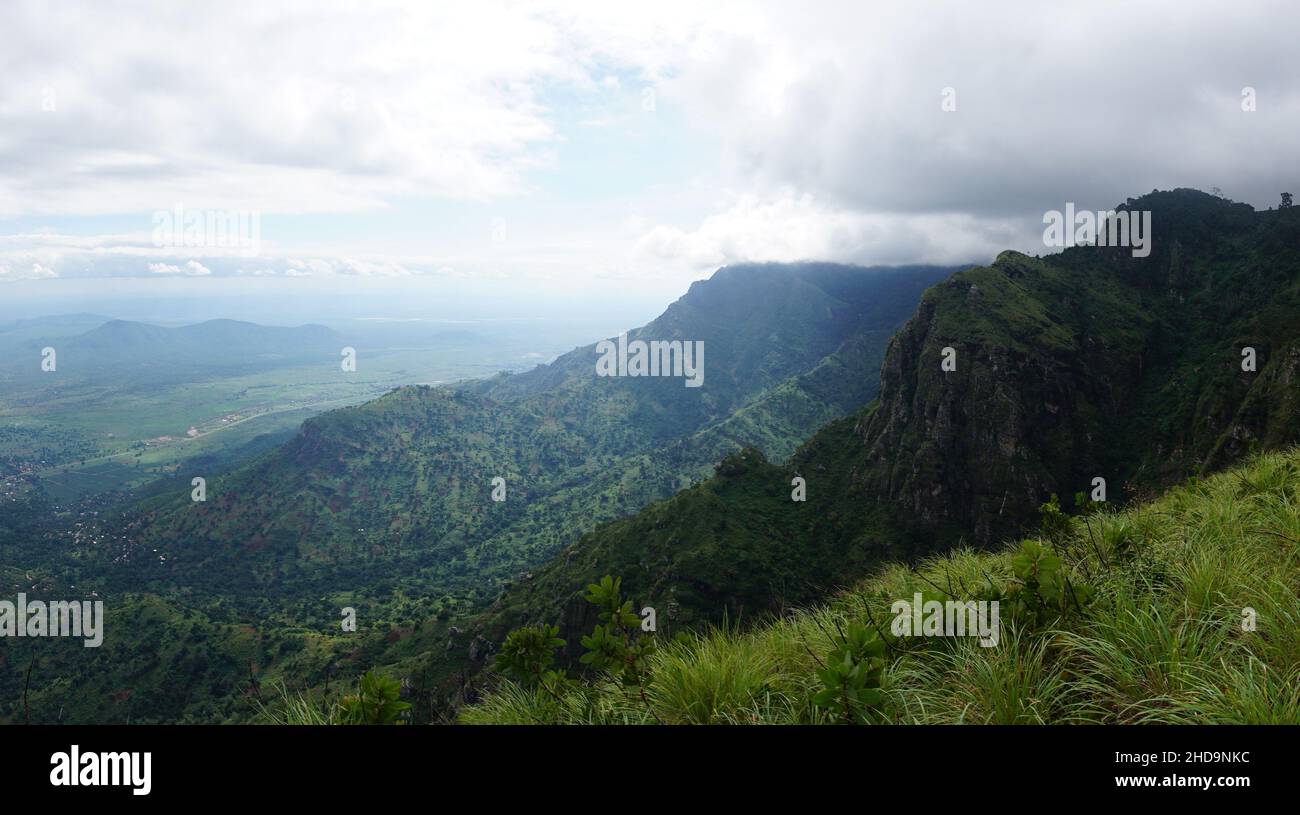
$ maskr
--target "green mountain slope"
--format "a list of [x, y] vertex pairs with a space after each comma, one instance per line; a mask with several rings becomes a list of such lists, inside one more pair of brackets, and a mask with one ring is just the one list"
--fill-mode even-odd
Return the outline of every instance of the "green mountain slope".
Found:
[[[35, 721], [245, 721], [256, 714], [259, 689], [276, 684], [317, 689], [377, 664], [427, 689], [417, 708], [425, 720], [436, 715], [435, 685], [447, 671], [429, 671], [431, 651], [442, 653], [449, 629], [497, 595], [503, 585], [603, 520], [616, 519], [708, 476], [718, 460], [749, 444], [783, 459], [817, 427], [851, 412], [873, 397], [884, 346], [927, 286], [953, 270], [935, 268], [865, 269], [822, 264], [732, 267], [695, 286], [654, 323], [629, 333], [631, 338], [703, 340], [705, 386], [687, 389], [681, 380], [596, 378], [594, 345], [529, 372], [443, 388], [407, 387], [362, 406], [330, 412], [308, 421], [293, 439], [227, 475], [208, 478], [206, 503], [191, 502], [189, 476], [155, 484], [144, 501], [121, 517], [79, 516], [77, 529], [12, 546], [28, 567], [4, 572], [12, 587], [52, 596], [97, 590], [111, 613], [102, 654], [42, 650], [36, 663], [30, 700]], [[0, 688], [20, 688], [30, 647], [7, 659]], [[166, 639], [143, 635], [125, 621], [138, 612], [158, 621]], [[357, 609], [358, 632], [340, 632], [340, 611]], [[76, 705], [61, 710], [69, 682], [87, 686]], [[491, 501], [493, 476], [506, 478], [506, 501]], [[73, 556], [33, 557], [36, 550]], [[167, 686], [174, 676], [187, 690]]]
[[[1112, 503], [1144, 495], [1187, 476], [1217, 469], [1257, 449], [1274, 449], [1300, 441], [1300, 407], [1295, 387], [1300, 359], [1300, 210], [1260, 212], [1189, 189], [1143, 196], [1126, 206], [1153, 211], [1154, 250], [1147, 259], [1133, 258], [1127, 249], [1080, 247], [1041, 260], [1007, 251], [988, 267], [964, 270], [926, 292], [914, 316], [892, 340], [882, 364], [880, 400], [852, 418], [827, 426], [787, 463], [776, 467], [757, 458], [725, 463], [717, 478], [624, 521], [598, 528], [537, 573], [532, 581], [511, 588], [469, 630], [478, 664], [511, 627], [559, 621], [564, 637], [591, 628], [583, 587], [605, 573], [618, 573], [636, 601], [672, 610], [666, 617], [688, 625], [778, 609], [867, 572], [873, 564], [947, 548], [961, 540], [987, 546], [1019, 534], [1036, 520], [1038, 507], [1056, 492], [1069, 509], [1075, 492], [1091, 493], [1095, 476], [1105, 479]], [[808, 502], [792, 502], [789, 483], [796, 472], [808, 480]], [[1241, 371], [1241, 350], [1249, 344], [1258, 353], [1258, 372]], [[942, 371], [943, 348], [956, 349], [956, 371]]]
[[[1128, 249], [1081, 247], [1039, 260], [1005, 252], [992, 266], [959, 273], [927, 293], [912, 320], [892, 341], [882, 372], [881, 404], [858, 431], [867, 452], [860, 469], [862, 486], [928, 529], [954, 528], [986, 544], [1017, 533], [1050, 492], [1066, 501], [1104, 477], [1112, 501], [1229, 464], [1254, 449], [1271, 449], [1300, 440], [1300, 403], [1292, 385], [1300, 371], [1300, 210], [1259, 211], [1189, 189], [1147, 194], [1126, 206], [1152, 212], [1153, 250], [1148, 258], [1132, 258]], [[957, 371], [942, 372], [939, 360], [944, 347], [956, 349]], [[1242, 371], [1243, 347], [1257, 351], [1257, 372]]]
[[[644, 697], [615, 683], [578, 678], [545, 690], [499, 681], [494, 690], [460, 714], [465, 723], [838, 723], [1057, 723], [1300, 724], [1300, 568], [1296, 556], [1300, 540], [1300, 449], [1262, 456], [1237, 469], [1175, 488], [1154, 502], [1076, 519], [1034, 540], [1057, 558], [1074, 591], [1093, 590], [1089, 600], [1040, 617], [1017, 609], [1014, 597], [1025, 593], [1023, 547], [1014, 545], [996, 553], [962, 549], [917, 565], [892, 564], [827, 603], [745, 631], [713, 630], [676, 639], [655, 633], [659, 648], [646, 660]], [[894, 636], [894, 604], [920, 594], [937, 602], [975, 600], [1001, 593], [998, 643], [986, 648], [970, 636]], [[832, 659], [854, 635], [886, 644], [877, 655], [854, 661], [879, 671], [857, 696], [861, 704], [839, 705], [824, 672]]]
[[[583, 600], [584, 587], [606, 574], [619, 574], [634, 594], [638, 609], [645, 604], [659, 609], [659, 626], [665, 633], [710, 625], [746, 622], [817, 600], [833, 587], [848, 585], [882, 561], [905, 559], [919, 552], [925, 544], [908, 534], [885, 504], [860, 499], [847, 474], [851, 469], [857, 417], [848, 417], [823, 428], [784, 465], [771, 464], [756, 447], [733, 453], [718, 463], [714, 477], [625, 519], [598, 528], [556, 555], [549, 563], [506, 591], [470, 629], [465, 641], [500, 642], [511, 628], [548, 622], [559, 623], [562, 635], [574, 642], [595, 623], [595, 609]], [[793, 478], [800, 475], [816, 483], [801, 502], [794, 500]], [[476, 654], [481, 661], [491, 649], [481, 647]]]
[[[629, 334], [629, 339], [697, 340], [706, 346], [704, 387], [686, 388], [682, 378], [597, 378], [595, 346], [581, 348], [533, 371], [451, 388], [402, 387], [375, 402], [311, 418], [293, 441], [228, 477], [211, 482], [206, 503], [192, 503], [188, 493], [155, 499], [138, 519], [117, 571], [124, 581], [161, 590], [184, 586], [217, 593], [297, 595], [345, 586], [352, 591], [388, 594], [395, 582], [408, 588], [490, 599], [498, 581], [534, 564], [598, 522], [620, 517], [705, 475], [719, 457], [744, 444], [758, 444], [783, 457], [816, 427], [863, 404], [874, 392], [870, 371], [888, 334], [909, 312], [923, 288], [951, 270], [920, 268], [867, 270], [824, 264], [727, 268], [697, 284], [657, 320]], [[492, 501], [493, 478], [505, 479], [505, 501]]]

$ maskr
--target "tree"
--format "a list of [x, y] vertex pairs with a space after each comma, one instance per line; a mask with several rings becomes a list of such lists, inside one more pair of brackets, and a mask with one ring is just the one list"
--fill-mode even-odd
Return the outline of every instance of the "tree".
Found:
[[1292, 207], [1292, 194], [1289, 192], [1283, 192], [1281, 195], [1281, 201], [1280, 208], [1284, 209]]
[[359, 694], [345, 697], [338, 702], [337, 721], [342, 724], [382, 725], [399, 724], [401, 715], [410, 708], [410, 704], [400, 701], [400, 682], [377, 673], [372, 670], [361, 676]]

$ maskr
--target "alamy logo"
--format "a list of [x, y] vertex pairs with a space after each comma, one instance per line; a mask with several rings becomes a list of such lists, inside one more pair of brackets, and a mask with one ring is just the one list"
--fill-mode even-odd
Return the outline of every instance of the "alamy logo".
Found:
[[186, 210], [182, 204], [175, 204], [172, 210], [157, 210], [153, 216], [153, 244], [161, 248], [212, 248], [239, 249], [244, 256], [256, 256], [260, 251], [260, 212], [241, 210]]
[[1042, 234], [1045, 246], [1060, 248], [1089, 245], [1112, 247], [1132, 247], [1132, 257], [1148, 257], [1151, 250], [1151, 211], [1110, 210], [1093, 212], [1085, 210], [1076, 212], [1074, 202], [1067, 202], [1065, 212], [1050, 210], [1043, 215], [1043, 223], [1048, 225]]
[[57, 752], [51, 755], [50, 763], [54, 766], [50, 773], [51, 786], [130, 786], [134, 795], [148, 795], [151, 790], [151, 752], [109, 752], [103, 753], [89, 752], [81, 753], [79, 745], [73, 744], [68, 752]]
[[978, 637], [981, 647], [993, 647], [998, 644], [1000, 633], [998, 601], [923, 601], [922, 593], [914, 593], [913, 601], [899, 600], [892, 604], [891, 611], [895, 616], [891, 626], [891, 634], [900, 637], [922, 636], [927, 637]]
[[103, 601], [28, 601], [25, 594], [19, 593], [16, 603], [6, 600], [0, 602], [0, 638], [11, 637], [79, 637], [84, 639], [84, 647], [99, 647], [103, 640]]
[[597, 376], [637, 376], [685, 377], [685, 387], [701, 387], [704, 382], [703, 365], [704, 341], [659, 341], [627, 340], [627, 333], [619, 333], [617, 343], [605, 339], [597, 343], [596, 350], [602, 356], [596, 363]]

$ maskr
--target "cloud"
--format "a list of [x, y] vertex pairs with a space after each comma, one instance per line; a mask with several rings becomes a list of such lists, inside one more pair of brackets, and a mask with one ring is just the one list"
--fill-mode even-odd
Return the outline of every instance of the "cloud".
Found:
[[[6, 249], [7, 237], [17, 238], [22, 236], [0, 236], [0, 278], [11, 280], [33, 280], [58, 277], [74, 279], [153, 277], [334, 277], [383, 278], [450, 275], [452, 270], [445, 266], [431, 266], [431, 271], [425, 272], [390, 258], [362, 258], [346, 256], [292, 257], [260, 257], [255, 267], [249, 267], [246, 259], [238, 252], [214, 255], [203, 260], [176, 256], [168, 249], [122, 246], [113, 238], [77, 237], [63, 243], [47, 235], [35, 251], [25, 239], [14, 243], [22, 249]], [[141, 265], [140, 255], [158, 257]]]
[[161, 275], [182, 275], [194, 277], [211, 275], [212, 271], [201, 263], [191, 260], [186, 262], [183, 266], [165, 263], [150, 263], [147, 268], [151, 273]]
[[16, 267], [0, 262], [0, 282], [9, 282], [29, 280], [37, 280], [55, 278], [59, 276], [55, 271], [39, 263]]
[[383, 261], [375, 262], [358, 260], [351, 258], [340, 258], [334, 269], [335, 273], [348, 275], [368, 277], [397, 277], [408, 276], [415, 273], [402, 265], [392, 261]]
[[749, 261], [793, 261], [830, 258], [860, 263], [957, 263], [994, 255], [1002, 249], [1032, 247], [1032, 238], [1041, 228], [1014, 218], [980, 219], [964, 214], [918, 214], [862, 213], [826, 205], [807, 194], [790, 193], [769, 198], [745, 195], [723, 212], [705, 218], [697, 228], [687, 230], [661, 224], [645, 232], [634, 245], [633, 256], [640, 259], [657, 258], [690, 270], [703, 271], [733, 263]]
[[491, 1], [433, 7], [389, 2], [304, 7], [268, 5], [232, 13], [196, 13], [162, 1], [133, 6], [130, 35], [106, 38], [103, 31], [123, 25], [123, 11], [86, 2], [57, 17], [38, 5], [0, 5], [0, 49], [6, 56], [0, 95], [5, 137], [0, 140], [0, 215], [130, 212], [168, 208], [177, 200], [196, 206], [245, 208], [282, 212], [348, 211], [385, 208], [391, 197], [413, 195], [478, 200], [527, 191], [526, 171], [548, 165], [557, 134], [543, 97], [553, 85], [590, 85], [595, 61], [588, 47], [575, 48], [554, 11]]
[[[656, 88], [659, 106], [684, 110], [692, 123], [721, 144], [719, 187], [735, 191], [694, 223], [664, 222], [642, 233], [633, 247], [634, 259], [656, 257], [702, 269], [737, 260], [830, 259], [871, 263], [987, 261], [1005, 247], [1041, 253], [1041, 213], [1073, 201], [1082, 208], [1103, 209], [1155, 188], [1220, 186], [1227, 196], [1262, 207], [1276, 203], [1279, 191], [1299, 186], [1300, 70], [1288, 27], [1277, 23], [1295, 16], [1290, 4], [1275, 1], [1236, 6], [1230, 15], [1210, 2], [1137, 4], [1104, 1], [1068, 9], [1032, 2], [957, 4], [918, 0], [902, 6], [843, 2], [816, 14], [787, 3], [765, 3], [730, 26], [707, 25]], [[1249, 87], [1259, 100], [1254, 110], [1243, 109], [1243, 89]]]
[[[1241, 4], [1226, 15], [1218, 4], [1096, 2], [1068, 10], [1033, 2], [957, 4], [920, 0], [902, 6], [838, 3], [833, 13], [811, 14], [791, 4], [767, 4], [747, 31], [716, 33], [703, 57], [689, 60], [661, 89], [660, 100], [681, 105], [722, 140], [731, 182], [755, 192], [793, 188], [837, 208], [866, 212], [1020, 215], [1071, 200], [1092, 207], [1108, 206], [1156, 187], [1221, 186], [1229, 196], [1261, 205], [1275, 202], [1281, 184], [1295, 183], [1300, 149], [1292, 135], [1300, 128], [1300, 62], [1293, 57], [1292, 6], [1281, 1]], [[1242, 110], [1242, 88], [1250, 86], [1259, 94], [1256, 111]], [[945, 88], [956, 108], [944, 111]]]
[[295, 258], [287, 261], [286, 275], [299, 277], [336, 275], [358, 277], [404, 277], [418, 274], [400, 263], [390, 260], [362, 260], [350, 257], [336, 257], [334, 258]]
[[[212, 276], [251, 276], [399, 278], [454, 268], [457, 277], [690, 277], [737, 260], [828, 259], [870, 263], [980, 261], [1007, 247], [1035, 251], [1042, 213], [1067, 203], [1098, 210], [1157, 187], [1221, 187], [1228, 197], [1265, 207], [1300, 184], [1300, 77], [1289, 0], [1261, 0], [1224, 9], [1208, 0], [1138, 4], [1108, 0], [1068, 7], [1025, 0], [970, 4], [917, 0], [904, 4], [745, 2], [570, 3], [554, 5], [487, 1], [473, 4], [278, 4], [198, 11], [163, 2], [133, 6], [131, 36], [103, 37], [122, 22], [120, 9], [89, 3], [56, 17], [39, 5], [0, 4], [0, 217], [154, 212], [175, 205], [266, 212], [268, 235], [307, 236], [250, 260], [217, 250], [159, 248], [140, 235], [76, 236], [73, 228], [0, 237], [4, 279], [30, 279], [36, 266], [60, 277], [200, 274], [186, 264], [196, 262]], [[514, 202], [509, 243], [484, 247], [464, 214], [435, 236], [407, 228], [415, 201], [446, 206], [431, 218]], [[364, 213], [363, 246], [328, 244], [338, 224], [326, 212]], [[388, 223], [413, 242], [398, 252], [384, 237]], [[637, 164], [601, 163], [609, 155], [634, 156]], [[1242, 109], [1244, 88], [1255, 94], [1254, 110]], [[645, 90], [654, 94], [653, 111], [640, 105]]]

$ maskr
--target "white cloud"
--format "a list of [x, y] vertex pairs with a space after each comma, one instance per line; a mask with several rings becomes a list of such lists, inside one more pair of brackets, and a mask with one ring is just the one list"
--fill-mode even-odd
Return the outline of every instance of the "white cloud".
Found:
[[[736, 25], [706, 25], [672, 72], [656, 86], [659, 104], [688, 110], [691, 121], [722, 144], [720, 186], [738, 191], [693, 223], [661, 222], [637, 239], [633, 258], [685, 263], [698, 270], [737, 260], [829, 259], [872, 263], [988, 261], [1004, 247], [1041, 252], [1041, 212], [1073, 200], [1081, 207], [1106, 208], [1155, 188], [1221, 186], [1227, 196], [1263, 207], [1276, 203], [1279, 191], [1299, 186], [1300, 62], [1291, 57], [1295, 8], [1281, 0], [1244, 4], [1228, 15], [1214, 2], [1151, 3], [1103, 2], [1069, 8], [1035, 2], [959, 4], [915, 0], [903, 5], [844, 3], [816, 12], [798, 4], [766, 3], [736, 16]], [[1241, 110], [1241, 91], [1254, 86], [1261, 101], [1254, 112]], [[942, 107], [944, 88], [955, 90], [956, 110], [947, 113]]]
[[201, 260], [187, 256], [177, 256], [174, 248], [138, 245], [131, 236], [69, 236], [42, 234], [0, 236], [0, 277], [10, 280], [30, 280], [58, 277], [73, 279], [149, 277], [349, 277], [388, 278], [420, 276], [446, 276], [454, 274], [450, 267], [425, 259], [418, 268], [400, 260], [386, 257], [360, 257], [348, 255], [324, 255], [309, 257], [258, 256], [253, 267], [240, 251], [212, 251]]
[[543, 96], [552, 85], [594, 86], [593, 36], [565, 37], [565, 30], [581, 24], [549, 9], [490, 1], [472, 4], [340, 3], [327, 7], [273, 4], [203, 12], [159, 1], [132, 8], [127, 32], [123, 10], [86, 2], [57, 17], [39, 5], [0, 5], [0, 52], [7, 54], [0, 96], [5, 125], [0, 144], [0, 214], [125, 212], [166, 208], [179, 199], [195, 206], [301, 212], [382, 208], [393, 196], [427, 196], [477, 200], [527, 191], [526, 171], [549, 165], [557, 134]]
[[[1072, 201], [1084, 208], [1104, 208], [1155, 187], [1220, 186], [1228, 196], [1264, 207], [1300, 183], [1300, 60], [1293, 58], [1295, 12], [1288, 0], [1260, 0], [1224, 9], [1208, 0], [1138, 4], [1108, 0], [1069, 7], [1019, 0], [996, 3], [697, 2], [534, 4], [487, 1], [473, 4], [267, 4], [197, 10], [161, 2], [132, 8], [130, 34], [103, 36], [123, 24], [121, 10], [87, 2], [57, 17], [39, 5], [0, 4], [0, 215], [145, 213], [174, 206], [241, 209], [276, 214], [368, 211], [382, 233], [385, 214], [400, 222], [410, 201], [447, 200], [467, 209], [514, 198], [536, 202], [534, 232], [512, 215], [509, 244], [490, 246], [444, 232], [403, 254], [377, 237], [366, 247], [332, 245], [330, 220], [294, 247], [277, 246], [254, 261], [199, 249], [182, 258], [139, 235], [75, 236], [71, 230], [0, 237], [4, 275], [141, 276], [143, 256], [159, 275], [236, 275], [256, 262], [252, 276], [397, 278], [453, 267], [458, 278], [695, 277], [729, 261], [815, 258], [873, 263], [986, 261], [1004, 247], [1033, 249], [1042, 211]], [[592, 179], [601, 152], [643, 156], [652, 173]], [[1240, 109], [1245, 85], [1259, 94], [1255, 112]], [[956, 92], [956, 111], [941, 109], [943, 88]], [[708, 153], [697, 163], [673, 161], [694, 148]], [[654, 91], [656, 111], [639, 106], [645, 87]]]
[[39, 280], [59, 277], [55, 271], [39, 263], [14, 267], [0, 261], [0, 282], [11, 282], [29, 280]]
[[182, 275], [194, 277], [201, 276], [208, 276], [212, 274], [211, 270], [198, 261], [190, 260], [181, 265], [162, 263], [150, 263], [147, 268], [151, 273], [159, 275]]
[[392, 261], [382, 261], [376, 262], [359, 260], [352, 258], [340, 258], [334, 269], [335, 273], [349, 275], [371, 277], [395, 277], [408, 276], [415, 273], [400, 264]]
[[[1025, 1], [962, 4], [918, 0], [900, 5], [838, 3], [832, 13], [812, 13], [796, 4], [767, 3], [745, 31], [717, 33], [704, 57], [689, 60], [659, 95], [683, 106], [723, 141], [730, 182], [758, 192], [794, 188], [831, 205], [864, 212], [954, 212], [998, 216], [1074, 201], [1104, 207], [1157, 187], [1220, 185], [1230, 196], [1262, 205], [1276, 202], [1279, 183], [1293, 184], [1300, 151], [1292, 135], [1300, 128], [1300, 61], [1293, 59], [1294, 4], [1280, 0], [1240, 4], [1229, 13], [1213, 2], [1148, 3], [1096, 2], [1063, 10], [1056, 5]], [[1255, 113], [1241, 110], [1241, 88], [1256, 86], [1260, 101]], [[956, 110], [943, 111], [943, 88], [955, 90]]]
[[697, 228], [686, 230], [662, 224], [646, 232], [635, 244], [632, 255], [638, 259], [656, 258], [701, 273], [726, 264], [749, 261], [790, 261], [828, 259], [868, 263], [922, 263], [955, 264], [982, 257], [990, 258], [1003, 248], [1029, 248], [1035, 227], [1013, 219], [979, 219], [963, 214], [926, 214], [912, 215], [861, 213], [820, 203], [810, 195], [790, 193], [769, 198], [744, 195], [725, 211], [705, 218]]

